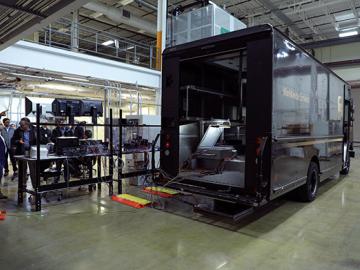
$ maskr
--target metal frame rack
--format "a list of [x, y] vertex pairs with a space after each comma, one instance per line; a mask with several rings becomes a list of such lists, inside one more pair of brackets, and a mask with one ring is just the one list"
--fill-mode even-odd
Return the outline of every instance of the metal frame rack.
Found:
[[[109, 183], [109, 196], [113, 195], [113, 189], [114, 159], [113, 136], [112, 109], [110, 109], [110, 124], [96, 124], [96, 126], [109, 126], [110, 128], [109, 154], [106, 155], [102, 154], [92, 154], [87, 156], [95, 157], [97, 161], [97, 175], [95, 178], [92, 173], [92, 169], [89, 170], [89, 178], [85, 178], [78, 180], [69, 181], [69, 178], [65, 177], [65, 182], [42, 185], [40, 181], [40, 164], [42, 159], [40, 157], [40, 136], [36, 136], [36, 143], [37, 155], [35, 159], [21, 156], [17, 157], [19, 165], [18, 197], [18, 205], [22, 205], [24, 198], [24, 192], [31, 194], [35, 197], [35, 211], [41, 211], [41, 202], [42, 194], [47, 192], [61, 190], [76, 186], [90, 185], [88, 190], [92, 191], [91, 185], [98, 184], [98, 189], [101, 190], [101, 183]], [[27, 162], [35, 162], [35, 185], [33, 186], [33, 190], [27, 188], [26, 185], [27, 179], [26, 174]], [[109, 168], [108, 175], [104, 176], [101, 176], [101, 157], [104, 156], [109, 157]], [[40, 116], [41, 107], [38, 103], [36, 106], [36, 133], [40, 134]], [[67, 163], [69, 159], [78, 158], [78, 156], [74, 157], [60, 156], [49, 156], [46, 160], [48, 161], [65, 160]], [[46, 125], [51, 125], [53, 124], [46, 123]], [[95, 126], [93, 125], [85, 125], [88, 126]]]
[[128, 178], [140, 176], [145, 175], [151, 175], [153, 181], [158, 170], [155, 165], [155, 153], [160, 150], [155, 148], [160, 135], [159, 133], [152, 142], [150, 151], [146, 150], [137, 150], [136, 153], [151, 152], [151, 169], [146, 169], [129, 172], [123, 172], [123, 167], [121, 163], [121, 159], [124, 154], [128, 154], [135, 153], [134, 151], [123, 151], [122, 144], [123, 146], [123, 138], [122, 133], [123, 135], [122, 128], [125, 127], [135, 127], [142, 128], [161, 127], [161, 125], [137, 125], [123, 124], [123, 120], [126, 120], [122, 116], [122, 110], [120, 110], [120, 114], [118, 126], [119, 128], [119, 146], [122, 146], [117, 150], [118, 158], [118, 180], [113, 180], [118, 182], [118, 194], [122, 194], [122, 180]]
[[[151, 150], [137, 150], [136, 153], [142, 153], [146, 152], [151, 153], [151, 169], [136, 170], [129, 172], [123, 172], [122, 163], [122, 156], [125, 154], [134, 153], [134, 151], [123, 151], [123, 147], [122, 128], [131, 127], [147, 128], [156, 127], [162, 127], [159, 125], [131, 125], [123, 123], [122, 110], [119, 113], [118, 125], [113, 125], [113, 112], [110, 108], [109, 120], [109, 124], [95, 124], [99, 126], [109, 127], [109, 154], [94, 154], [84, 156], [96, 158], [97, 164], [97, 176], [93, 176], [92, 169], [89, 169], [89, 177], [70, 181], [70, 177], [64, 177], [66, 181], [59, 183], [45, 184], [41, 184], [40, 177], [40, 165], [41, 161], [64, 161], [66, 165], [70, 159], [78, 158], [80, 156], [49, 156], [45, 159], [40, 158], [40, 136], [36, 136], [36, 158], [32, 158], [23, 156], [17, 156], [19, 168], [18, 195], [18, 205], [22, 205], [24, 198], [24, 193], [29, 193], [35, 197], [35, 211], [41, 211], [42, 203], [41, 205], [42, 194], [47, 192], [56, 191], [79, 186], [88, 185], [91, 192], [93, 184], [98, 184], [98, 190], [101, 190], [101, 183], [109, 183], [109, 196], [113, 195], [113, 181], [118, 182], [118, 193], [122, 194], [122, 179], [146, 175], [151, 175], [153, 181], [158, 170], [155, 165], [155, 152], [160, 150], [155, 147], [161, 134], [157, 134], [156, 138], [152, 141]], [[33, 189], [28, 189], [26, 185], [27, 181], [27, 175], [26, 171], [28, 162], [35, 162], [35, 181], [33, 181]], [[101, 156], [109, 157], [108, 175], [101, 176]], [[41, 105], [37, 103], [36, 108], [36, 133], [40, 135], [40, 126], [44, 124], [40, 122]], [[119, 128], [119, 147], [117, 151], [114, 151], [113, 128]], [[117, 156], [117, 179], [114, 179], [114, 156]], [[45, 125], [55, 125], [47, 123]], [[95, 126], [87, 124], [86, 126]]]

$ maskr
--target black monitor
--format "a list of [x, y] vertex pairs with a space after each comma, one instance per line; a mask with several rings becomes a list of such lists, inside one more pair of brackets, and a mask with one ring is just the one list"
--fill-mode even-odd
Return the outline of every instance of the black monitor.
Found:
[[80, 100], [62, 99], [55, 99], [52, 104], [52, 111], [55, 116], [80, 116]]
[[84, 116], [93, 116], [95, 113], [96, 115], [97, 116], [102, 116], [103, 114], [103, 112], [102, 101], [98, 100], [82, 100], [81, 103], [81, 115]]
[[25, 111], [26, 115], [30, 115], [28, 114], [32, 113], [36, 114], [36, 105], [39, 104], [41, 105], [41, 110], [40, 114], [44, 115], [47, 113], [52, 113], [52, 104], [54, 100], [53, 98], [25, 97]]

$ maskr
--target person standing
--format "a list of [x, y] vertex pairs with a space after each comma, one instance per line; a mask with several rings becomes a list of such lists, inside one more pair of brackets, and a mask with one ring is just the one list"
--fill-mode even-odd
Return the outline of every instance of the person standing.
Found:
[[[3, 138], [0, 133], [0, 185], [3, 176], [3, 172], [5, 163], [5, 158], [7, 150], [6, 144], [4, 138]], [[0, 189], [0, 199], [7, 199], [7, 196], [4, 195], [1, 190], [1, 186]]]
[[69, 126], [64, 126], [64, 121], [60, 120], [57, 120], [56, 123], [57, 124], [56, 128], [52, 130], [51, 138], [50, 138], [53, 143], [55, 143], [57, 142], [57, 138], [60, 137], [64, 136], [65, 137], [69, 137], [74, 136], [74, 134], [73, 129]]
[[36, 145], [36, 139], [34, 129], [30, 126], [30, 122], [23, 118], [20, 122], [20, 126], [14, 132], [14, 134], [11, 140], [11, 146], [13, 150], [14, 148], [14, 154], [17, 155], [23, 155], [25, 154], [25, 150], [28, 149], [29, 150], [32, 145]]
[[49, 143], [51, 138], [52, 133], [50, 129], [45, 125], [40, 127], [40, 144], [45, 145]]
[[84, 127], [86, 124], [86, 122], [84, 121], [78, 123], [74, 130], [74, 136], [78, 137], [80, 139], [84, 139]]
[[15, 130], [11, 127], [10, 126], [10, 119], [8, 118], [4, 118], [3, 121], [3, 125], [5, 127], [1, 130], [1, 134], [6, 144], [7, 150], [5, 158], [5, 162], [4, 169], [5, 167], [5, 172], [4, 176], [7, 176], [9, 173], [9, 168], [8, 159], [10, 156], [10, 160], [12, 165], [13, 170], [13, 174], [16, 175], [17, 174], [17, 170], [16, 161], [14, 157], [13, 153], [11, 150], [11, 140], [13, 136]]

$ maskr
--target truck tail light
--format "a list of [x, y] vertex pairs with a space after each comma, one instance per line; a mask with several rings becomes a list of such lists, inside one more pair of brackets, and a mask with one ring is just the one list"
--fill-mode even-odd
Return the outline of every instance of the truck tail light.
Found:
[[171, 141], [170, 143], [171, 136], [168, 134], [166, 134], [165, 138], [165, 142], [164, 146], [165, 148], [164, 154], [167, 156], [171, 155], [170, 154]]
[[169, 149], [171, 146], [171, 142], [170, 144], [171, 139], [170, 141], [171, 137], [170, 134], [166, 134], [165, 139], [165, 145], [164, 143], [165, 147], [165, 148]]

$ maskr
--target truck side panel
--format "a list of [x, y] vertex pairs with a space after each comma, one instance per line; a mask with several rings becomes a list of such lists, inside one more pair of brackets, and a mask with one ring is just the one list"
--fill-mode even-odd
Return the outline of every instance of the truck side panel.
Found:
[[274, 198], [305, 183], [309, 164], [311, 160], [319, 164], [322, 180], [340, 171], [342, 164], [343, 118], [345, 83], [312, 58], [306, 53], [278, 32], [274, 30], [273, 90], [273, 122], [272, 131], [274, 138], [272, 149], [272, 155], [271, 190], [270, 197]]

